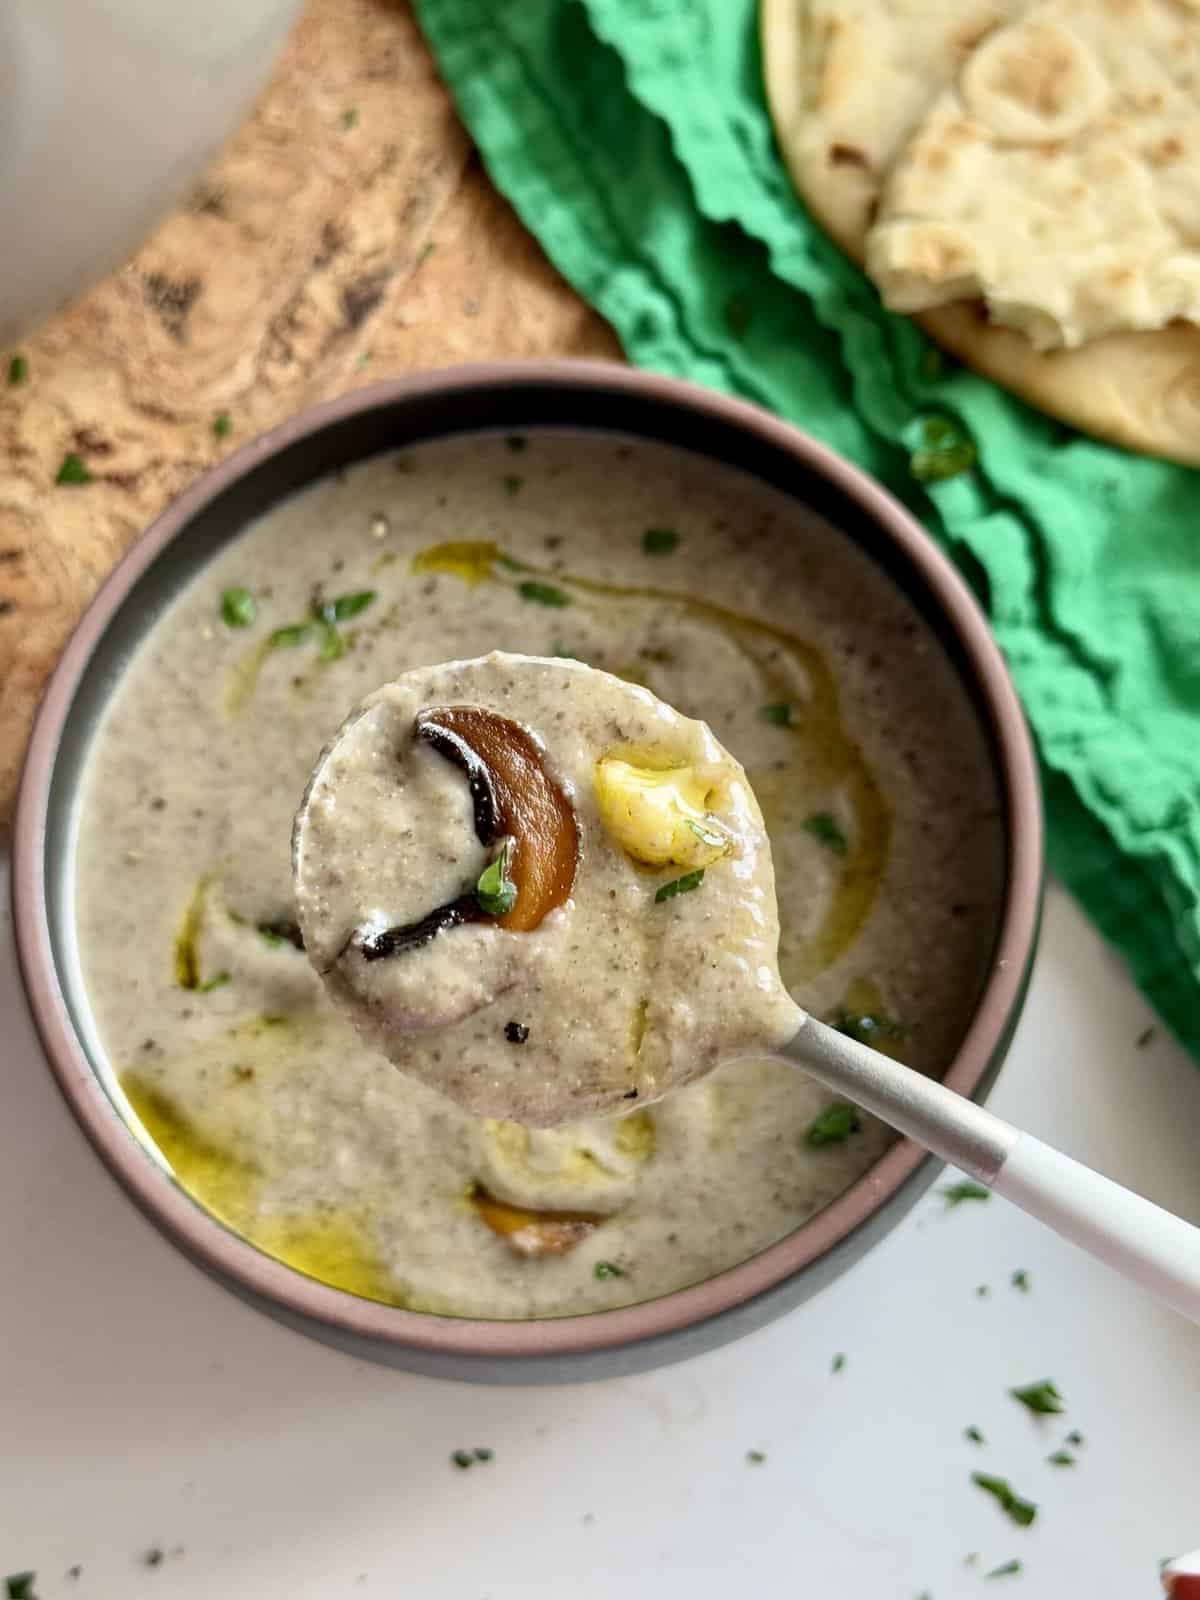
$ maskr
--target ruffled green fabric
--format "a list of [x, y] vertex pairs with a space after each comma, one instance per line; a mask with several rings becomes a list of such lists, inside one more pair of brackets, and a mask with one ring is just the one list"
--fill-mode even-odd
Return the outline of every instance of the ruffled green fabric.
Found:
[[[914, 325], [885, 313], [867, 279], [827, 241], [796, 200], [774, 145], [762, 85], [754, 0], [416, 0], [423, 27], [492, 176], [565, 276], [613, 325], [631, 361], [748, 397], [797, 423], [873, 473], [915, 511], [961, 566], [984, 603], [1024, 700], [1043, 762], [1052, 864], [1128, 962], [1137, 982], [1192, 1054], [1200, 1053], [1200, 478], [1183, 468], [1125, 455], [1045, 419], [983, 380], [940, 361]], [[954, 417], [978, 444], [978, 468], [924, 488], [909, 467], [923, 417]]]

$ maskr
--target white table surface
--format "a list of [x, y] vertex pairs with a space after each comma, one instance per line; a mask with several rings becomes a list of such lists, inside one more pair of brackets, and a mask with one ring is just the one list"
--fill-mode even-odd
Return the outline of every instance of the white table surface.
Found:
[[[935, 1190], [881, 1246], [813, 1301], [760, 1333], [710, 1355], [642, 1377], [569, 1387], [501, 1390], [440, 1382], [361, 1364], [271, 1323], [194, 1270], [134, 1211], [76, 1130], [45, 1068], [23, 1009], [6, 909], [0, 925], [0, 1573], [35, 1568], [41, 1598], [255, 1600], [387, 1596], [440, 1600], [738, 1595], [796, 1600], [1006, 1600], [1131, 1600], [1158, 1595], [1158, 1560], [1200, 1543], [1200, 1333], [996, 1199], [948, 1211]], [[1148, 1009], [1066, 896], [1052, 891], [1038, 967], [1023, 1025], [991, 1103], [1000, 1112], [1200, 1223], [1200, 1073], [1162, 1033], [1138, 1050]], [[1041, 1507], [1035, 1527], [1020, 1530], [969, 1479], [972, 1469], [1001, 1474]], [[1047, 1376], [1059, 1383], [1069, 1414], [1038, 1425], [1005, 1390]], [[1086, 1435], [1074, 1469], [1045, 1464], [1070, 1427]], [[456, 1471], [449, 1452], [481, 1444], [495, 1449], [491, 1464]], [[1024, 1573], [987, 1583], [984, 1573], [1017, 1556]], [[968, 1423], [985, 1431], [985, 1449], [963, 1440]], [[1009, 1285], [1016, 1268], [1029, 1272], [1028, 1295]]]

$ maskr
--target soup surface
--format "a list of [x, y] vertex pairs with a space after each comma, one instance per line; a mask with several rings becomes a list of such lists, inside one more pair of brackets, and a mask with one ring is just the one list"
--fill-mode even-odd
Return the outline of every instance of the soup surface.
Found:
[[498, 650], [575, 657], [642, 684], [711, 728], [748, 771], [773, 843], [784, 978], [804, 1007], [933, 1074], [945, 1069], [970, 1018], [991, 947], [1004, 867], [996, 781], [961, 685], [913, 607], [846, 538], [772, 489], [678, 450], [605, 435], [546, 430], [523, 436], [472, 435], [427, 443], [327, 478], [271, 511], [228, 544], [155, 623], [115, 689], [94, 741], [80, 806], [76, 867], [77, 934], [98, 1047], [129, 1119], [198, 1200], [264, 1250], [321, 1280], [376, 1299], [445, 1314], [514, 1318], [608, 1309], [694, 1283], [744, 1259], [802, 1223], [874, 1163], [892, 1136], [783, 1064], [733, 1062], [649, 1108], [545, 1131], [471, 1116], [374, 1055], [327, 999], [299, 944], [291, 884], [291, 822], [316, 757], [356, 700], [409, 668]]

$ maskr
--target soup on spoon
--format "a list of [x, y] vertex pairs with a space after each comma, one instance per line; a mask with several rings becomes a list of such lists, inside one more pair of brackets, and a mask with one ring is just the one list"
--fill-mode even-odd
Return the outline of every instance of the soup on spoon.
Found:
[[354, 710], [319, 760], [297, 819], [293, 844], [297, 910], [306, 950], [329, 990], [367, 1038], [396, 1064], [477, 1114], [548, 1127], [653, 1101], [737, 1054], [775, 1050], [795, 1033], [801, 1017], [778, 975], [778, 917], [769, 845], [760, 810], [743, 770], [703, 723], [685, 717], [643, 688], [575, 661], [497, 654], [416, 670], [379, 690]]

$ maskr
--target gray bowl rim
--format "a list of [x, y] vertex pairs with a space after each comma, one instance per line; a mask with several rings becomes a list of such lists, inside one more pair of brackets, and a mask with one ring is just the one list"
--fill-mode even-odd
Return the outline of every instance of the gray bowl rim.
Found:
[[97, 643], [140, 576], [209, 503], [285, 449], [347, 419], [401, 402], [465, 391], [480, 394], [549, 386], [568, 391], [597, 390], [647, 399], [715, 420], [775, 448], [850, 500], [918, 575], [942, 611], [942, 626], [955, 636], [990, 726], [1006, 811], [1007, 882], [991, 964], [973, 1019], [944, 1081], [966, 1097], [982, 1092], [1020, 1002], [1037, 935], [1043, 867], [1043, 824], [1036, 758], [1024, 716], [1004, 661], [970, 589], [912, 515], [879, 484], [803, 431], [747, 402], [674, 378], [604, 362], [538, 360], [469, 364], [403, 376], [348, 393], [294, 415], [199, 476], [140, 536], [102, 586], [76, 628], [47, 686], [33, 729], [19, 787], [13, 834], [12, 898], [19, 964], [35, 1025], [60, 1090], [95, 1150], [135, 1202], [191, 1259], [285, 1313], [367, 1341], [454, 1358], [539, 1358], [616, 1349], [682, 1332], [750, 1302], [811, 1266], [871, 1219], [931, 1157], [915, 1143], [902, 1138], [840, 1196], [799, 1228], [747, 1260], [700, 1283], [621, 1309], [522, 1321], [492, 1321], [415, 1312], [370, 1301], [316, 1281], [263, 1253], [209, 1214], [150, 1156], [118, 1114], [75, 1031], [56, 969], [47, 910], [44, 847], [56, 755], [71, 704]]

